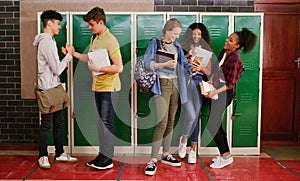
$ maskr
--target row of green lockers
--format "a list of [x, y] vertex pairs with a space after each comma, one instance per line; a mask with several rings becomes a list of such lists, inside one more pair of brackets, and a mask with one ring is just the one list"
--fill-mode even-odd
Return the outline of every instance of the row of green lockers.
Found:
[[[172, 18], [177, 18], [183, 26], [183, 30], [178, 41], [180, 42], [188, 26], [192, 23], [197, 22], [201, 22], [208, 28], [210, 35], [215, 56], [222, 50], [225, 40], [231, 32], [240, 30], [245, 27], [254, 32], [258, 37], [257, 43], [253, 51], [245, 55], [241, 52], [242, 59], [245, 70], [237, 86], [237, 104], [235, 120], [232, 123], [232, 129], [227, 130], [230, 139], [231, 147], [257, 147], [259, 138], [260, 116], [260, 82], [261, 48], [262, 28], [261, 23], [263, 15], [258, 13], [242, 14], [209, 14], [193, 13], [189, 14], [183, 13], [147, 13], [107, 13], [106, 25], [118, 40], [120, 46], [124, 67], [124, 71], [120, 74], [122, 85], [122, 89], [119, 95], [119, 101], [116, 108], [115, 121], [115, 146], [129, 146], [133, 145], [142, 146], [147, 146], [151, 145], [152, 137], [156, 122], [155, 106], [152, 97], [151, 93], [142, 93], [138, 91], [133, 96], [131, 88], [135, 88], [132, 76], [134, 68], [133, 68], [136, 57], [143, 55], [151, 38], [161, 36], [163, 26], [167, 19]], [[96, 122], [96, 113], [94, 107], [93, 93], [91, 91], [91, 74], [86, 64], [75, 59], [73, 65], [69, 70], [72, 70], [73, 76], [72, 84], [74, 105], [74, 125], [71, 129], [73, 137], [73, 146], [94, 146], [98, 145], [98, 138]], [[89, 29], [87, 23], [82, 20], [85, 13], [67, 13], [63, 15], [62, 28], [59, 35], [55, 36], [57, 43], [58, 51], [68, 40], [70, 36], [69, 42], [73, 44], [77, 52], [84, 53], [88, 51], [89, 42], [92, 35]], [[209, 113], [207, 100], [203, 107], [201, 125], [201, 147], [214, 147], [215, 144], [210, 135], [206, 132], [205, 127]], [[175, 122], [172, 146], [177, 146], [179, 138], [182, 133], [184, 121], [184, 110], [179, 107]], [[225, 112], [223, 122], [223, 126], [225, 130], [230, 120]], [[65, 131], [64, 144], [68, 145], [67, 135], [69, 127], [65, 126]], [[71, 74], [66, 71], [61, 76], [62, 81], [67, 81], [67, 74]], [[65, 110], [65, 117], [66, 125], [69, 124], [67, 110]], [[131, 107], [136, 105], [137, 109], [137, 114], [133, 113]], [[54, 143], [50, 135], [49, 141]], [[64, 56], [59, 52], [61, 58]], [[131, 138], [135, 135], [135, 140]], [[137, 118], [134, 122], [131, 120]]]

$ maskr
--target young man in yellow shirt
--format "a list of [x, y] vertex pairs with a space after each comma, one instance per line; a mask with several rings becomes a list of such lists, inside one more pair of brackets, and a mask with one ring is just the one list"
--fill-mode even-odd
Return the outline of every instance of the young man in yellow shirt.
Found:
[[[110, 32], [106, 25], [106, 16], [104, 10], [98, 7], [95, 7], [88, 12], [83, 18], [85, 22], [88, 22], [90, 31], [93, 33], [90, 43], [90, 51], [102, 48], [107, 50], [112, 65], [99, 68], [96, 68], [96, 64], [90, 61], [87, 54], [81, 54], [75, 51], [72, 55], [79, 60], [87, 63], [90, 70], [94, 72], [102, 72], [98, 76], [93, 75], [93, 83], [92, 88], [98, 113], [98, 117], [97, 124], [99, 140], [99, 155], [93, 160], [92, 160], [86, 164], [97, 169], [107, 169], [113, 167], [112, 157], [114, 156], [114, 112], [115, 104], [117, 103], [118, 93], [121, 89], [121, 84], [119, 74], [123, 70], [123, 66], [119, 43], [115, 37]], [[100, 62], [105, 60], [96, 60]]]

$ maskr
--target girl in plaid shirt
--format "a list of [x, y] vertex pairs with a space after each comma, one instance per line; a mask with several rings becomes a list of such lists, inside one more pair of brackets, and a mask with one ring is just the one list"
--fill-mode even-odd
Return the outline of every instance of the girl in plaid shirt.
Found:
[[224, 48], [221, 52], [218, 58], [218, 61], [214, 64], [212, 74], [210, 78], [210, 83], [212, 83], [216, 89], [215, 91], [208, 92], [208, 95], [204, 96], [207, 98], [211, 98], [217, 94], [218, 94], [218, 100], [212, 100], [210, 115], [208, 120], [207, 127], [214, 139], [221, 155], [212, 159], [213, 163], [209, 166], [212, 168], [222, 168], [232, 163], [233, 159], [230, 152], [227, 140], [226, 133], [222, 126], [222, 117], [223, 113], [227, 107], [233, 99], [235, 95], [235, 90], [236, 84], [240, 77], [244, 69], [242, 63], [238, 50], [242, 49], [244, 53], [247, 53], [253, 49], [255, 45], [257, 37], [254, 33], [247, 29], [243, 27], [242, 31], [237, 32], [233, 32], [225, 41]]

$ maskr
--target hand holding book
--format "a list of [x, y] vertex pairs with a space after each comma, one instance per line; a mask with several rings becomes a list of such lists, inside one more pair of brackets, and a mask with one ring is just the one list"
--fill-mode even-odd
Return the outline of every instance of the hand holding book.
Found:
[[[211, 92], [216, 90], [214, 86], [208, 82], [203, 81], [199, 83], [200, 85], [202, 95], [206, 96], [210, 93], [208, 92]], [[217, 100], [218, 98], [218, 94], [215, 94], [212, 98], [212, 99]]]
[[157, 50], [156, 64], [157, 62], [158, 64], [158, 71], [167, 73], [172, 74], [176, 73], [175, 72], [176, 62], [174, 59], [175, 59], [175, 54], [167, 51], [161, 50]]

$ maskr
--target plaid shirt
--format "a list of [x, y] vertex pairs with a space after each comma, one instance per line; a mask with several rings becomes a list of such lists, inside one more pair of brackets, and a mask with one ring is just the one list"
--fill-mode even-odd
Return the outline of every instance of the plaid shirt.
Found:
[[[221, 60], [225, 52], [225, 50], [223, 50], [220, 54], [217, 61], [214, 66], [215, 69], [214, 74], [216, 77], [217, 78], [223, 80], [225, 79], [225, 83], [229, 90], [235, 88], [235, 86], [241, 75], [244, 70], [240, 56], [238, 50], [231, 52], [226, 56], [224, 62], [221, 66], [221, 68], [219, 68], [219, 63]], [[220, 84], [219, 86], [217, 82], [221, 83], [219, 82], [221, 81], [215, 81], [214, 86], [218, 88], [222, 86]]]

